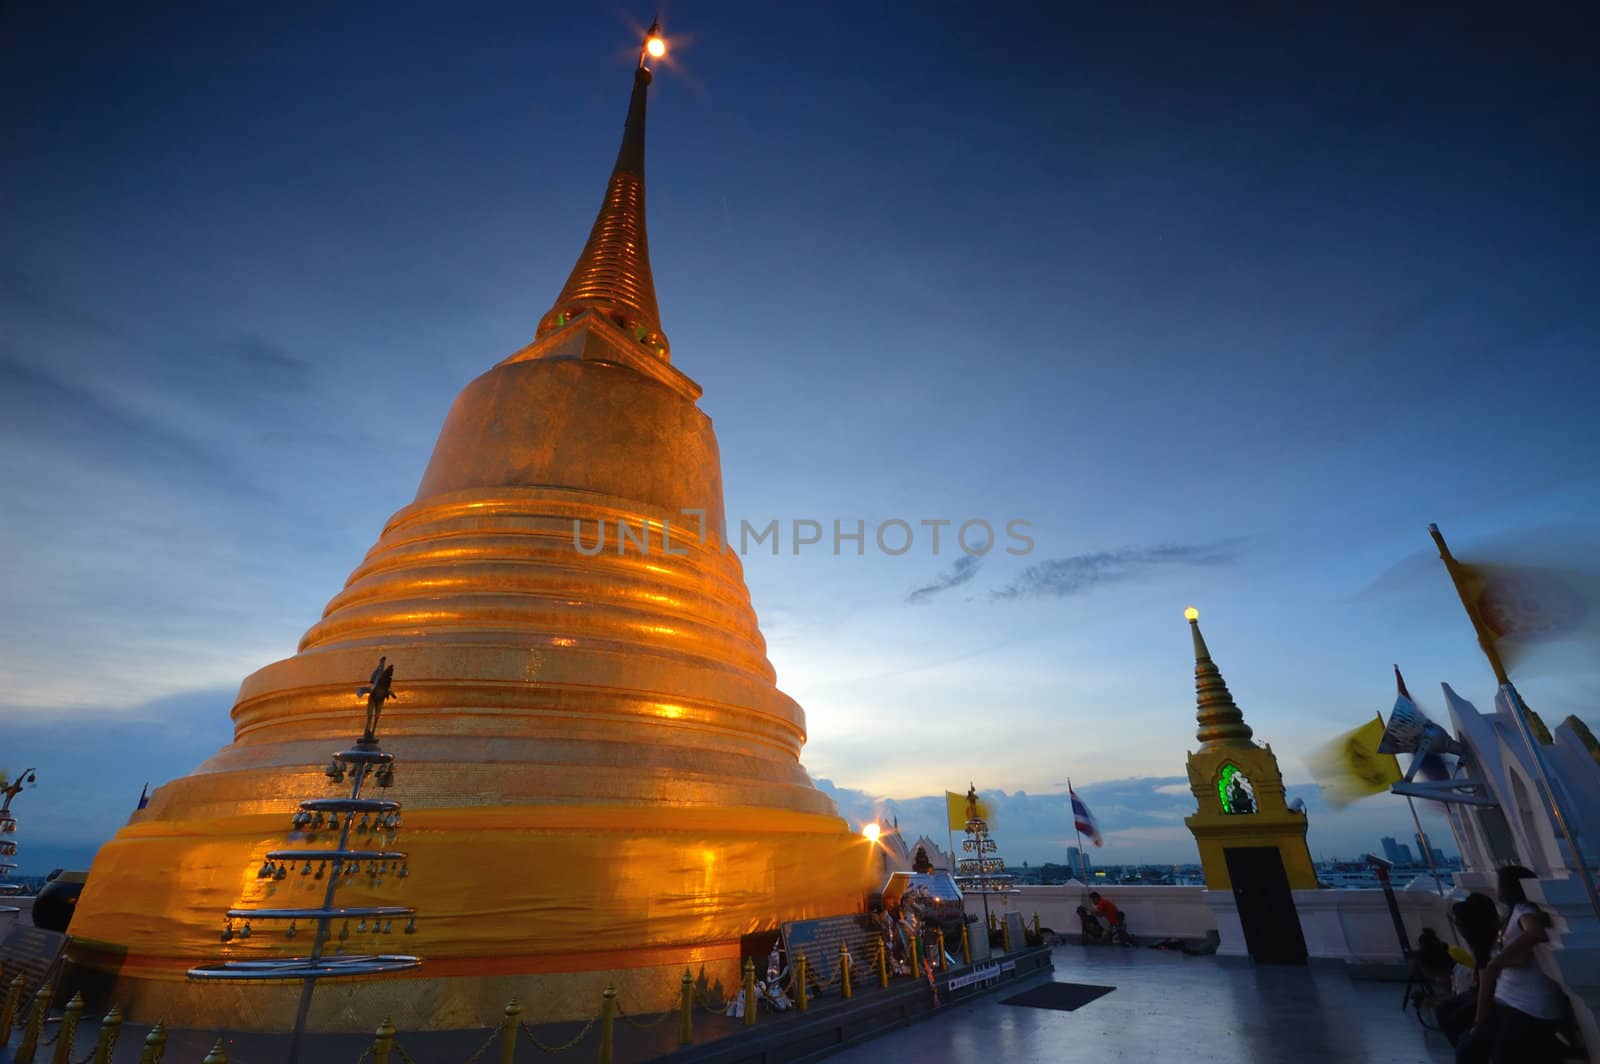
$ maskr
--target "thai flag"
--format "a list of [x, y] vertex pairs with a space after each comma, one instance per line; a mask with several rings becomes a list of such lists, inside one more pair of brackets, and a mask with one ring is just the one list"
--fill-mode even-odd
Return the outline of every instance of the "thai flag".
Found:
[[1074, 817], [1076, 830], [1090, 839], [1097, 848], [1103, 846], [1103, 840], [1094, 818], [1086, 805], [1069, 786], [1069, 794]]

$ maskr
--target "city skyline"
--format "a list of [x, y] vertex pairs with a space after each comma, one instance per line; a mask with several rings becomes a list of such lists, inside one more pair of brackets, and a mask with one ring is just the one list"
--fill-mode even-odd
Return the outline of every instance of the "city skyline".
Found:
[[[829, 550], [749, 550], [741, 559], [780, 685], [808, 712], [807, 769], [846, 791], [842, 812], [889, 798], [905, 806], [976, 779], [987, 792], [1063, 798], [1068, 776], [1100, 817], [1109, 853], [1181, 855], [1184, 752], [1194, 746], [1192, 663], [1182, 608], [1198, 605], [1216, 658], [1250, 724], [1311, 808], [1313, 853], [1413, 831], [1398, 798], [1376, 798], [1339, 812], [1319, 803], [1302, 760], [1318, 743], [1390, 707], [1397, 660], [1424, 708], [1443, 720], [1440, 681], [1486, 708], [1493, 682], [1423, 528], [1436, 519], [1463, 556], [1556, 524], [1586, 545], [1600, 511], [1600, 443], [1589, 430], [1596, 376], [1583, 62], [1557, 16], [1512, 26], [1307, 14], [1270, 27], [1234, 27], [1173, 7], [1168, 33], [1150, 35], [1134, 16], [1086, 12], [1066, 34], [1047, 9], [998, 11], [982, 27], [944, 10], [683, 8], [666, 26], [684, 44], [653, 90], [650, 167], [652, 254], [676, 365], [701, 383], [720, 438], [730, 525], [815, 522]], [[0, 709], [8, 722], [4, 769], [40, 766], [41, 785], [18, 801], [20, 864], [53, 845], [88, 852], [123, 821], [141, 785], [184, 775], [232, 737], [227, 714], [241, 678], [291, 650], [417, 483], [452, 394], [529, 338], [581, 244], [616, 140], [637, 28], [608, 12], [536, 14], [505, 5], [466, 27], [425, 11], [14, 11], [3, 54], [15, 219], [0, 283], [0, 433], [8, 501], [0, 543], [18, 563], [0, 600]], [[1597, 676], [1552, 659], [1523, 685], [1548, 722], [1594, 716]], [[947, 538], [966, 521], [1029, 522], [1030, 552], [967, 554]], [[1019, 803], [1012, 830], [1038, 852], [1070, 844], [1053, 803]], [[876, 530], [900, 520], [920, 535], [910, 551], [830, 549], [834, 521], [879, 549]], [[920, 536], [928, 521], [951, 521], [939, 554]]]

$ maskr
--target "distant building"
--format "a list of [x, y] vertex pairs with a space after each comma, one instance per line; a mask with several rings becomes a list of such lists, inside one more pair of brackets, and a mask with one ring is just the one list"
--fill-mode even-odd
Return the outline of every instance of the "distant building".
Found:
[[1076, 846], [1067, 847], [1067, 865], [1072, 871], [1073, 876], [1083, 882], [1088, 882], [1092, 874], [1092, 863], [1088, 854]]
[[1417, 863], [1409, 845], [1400, 843], [1393, 837], [1382, 837], [1381, 842], [1385, 858], [1395, 865], [1413, 865]]

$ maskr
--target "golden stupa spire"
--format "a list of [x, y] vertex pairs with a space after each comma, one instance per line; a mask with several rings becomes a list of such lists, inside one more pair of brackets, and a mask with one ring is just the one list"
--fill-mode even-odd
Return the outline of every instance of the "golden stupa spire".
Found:
[[648, 62], [665, 54], [665, 41], [656, 22], [646, 34], [636, 70], [621, 146], [602, 203], [587, 242], [556, 301], [537, 326], [536, 339], [542, 338], [588, 310], [598, 314], [664, 359], [670, 359], [668, 342], [662, 331], [649, 258], [645, 214], [644, 155], [647, 90], [653, 78]]
[[1248, 745], [1254, 732], [1244, 721], [1242, 712], [1235, 703], [1218, 668], [1212, 660], [1198, 624], [1198, 610], [1190, 606], [1184, 613], [1190, 624], [1196, 659], [1197, 720], [1200, 726], [1196, 734], [1203, 747], [1209, 744]]

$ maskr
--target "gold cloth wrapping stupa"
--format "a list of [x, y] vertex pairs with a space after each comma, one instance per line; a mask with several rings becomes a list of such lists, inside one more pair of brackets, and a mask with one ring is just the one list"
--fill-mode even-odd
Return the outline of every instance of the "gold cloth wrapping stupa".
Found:
[[404, 802], [409, 879], [340, 890], [341, 903], [415, 905], [416, 934], [358, 943], [363, 951], [402, 950], [424, 959], [412, 974], [318, 983], [308, 1028], [369, 1030], [386, 1014], [412, 1028], [492, 1023], [515, 992], [536, 1020], [592, 1016], [609, 979], [630, 1013], [674, 1004], [685, 966], [736, 986], [740, 936], [789, 920], [858, 910], [868, 878], [870, 844], [850, 831], [798, 762], [806, 731], [802, 709], [777, 688], [737, 558], [713, 534], [724, 526], [720, 458], [710, 420], [694, 405], [701, 388], [672, 366], [656, 303], [645, 232], [643, 165], [648, 70], [640, 63], [620, 152], [587, 246], [533, 342], [467, 385], [452, 407], [413, 503], [399, 511], [294, 654], [247, 677], [232, 712], [236, 739], [188, 776], [163, 786], [97, 856], [72, 924], [74, 961], [114, 976], [112, 995], [134, 1020], [269, 1031], [291, 1027], [300, 985], [192, 983], [185, 969], [216, 960], [304, 953], [305, 942], [267, 931], [221, 943], [222, 915], [230, 906], [311, 904], [323, 885], [295, 874], [280, 882], [256, 878], [266, 850], [281, 847], [298, 799], [332, 793], [320, 766], [359, 731], [363, 708], [355, 694], [381, 653], [395, 663], [398, 698], [384, 713], [382, 745], [397, 756], [396, 797]]

